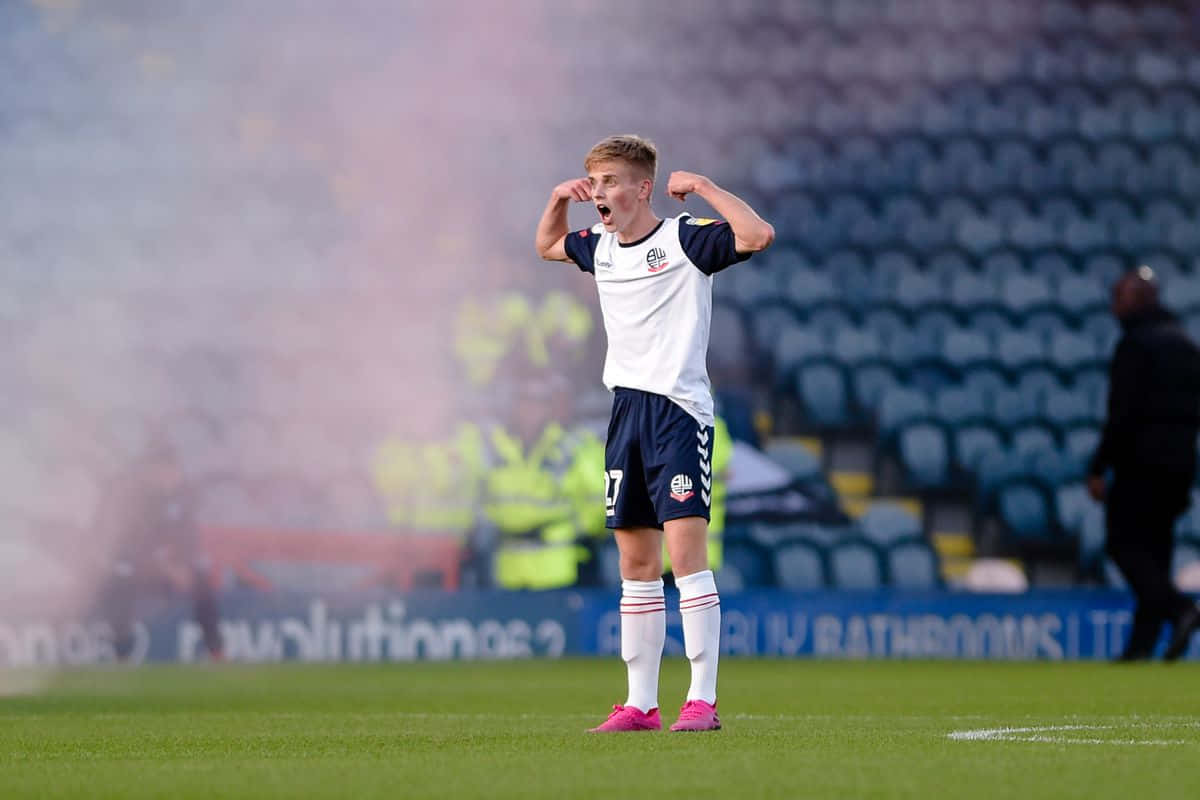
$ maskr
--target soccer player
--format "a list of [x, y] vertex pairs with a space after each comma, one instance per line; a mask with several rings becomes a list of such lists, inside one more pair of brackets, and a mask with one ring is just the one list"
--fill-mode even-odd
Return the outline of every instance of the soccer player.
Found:
[[[712, 275], [771, 245], [775, 231], [743, 201], [700, 174], [678, 171], [670, 174], [666, 193], [682, 202], [692, 192], [707, 201], [725, 221], [681, 216], [659, 219], [652, 207], [658, 155], [653, 143], [634, 134], [608, 137], [591, 148], [584, 161], [586, 176], [556, 185], [537, 228], [536, 248], [543, 260], [573, 261], [596, 280], [608, 342], [603, 382], [615, 394], [605, 450], [606, 525], [614, 530], [622, 574], [621, 647], [628, 674], [628, 697], [594, 732], [661, 730], [657, 696], [660, 663], [665, 639], [662, 547], [664, 534], [679, 592], [686, 653], [691, 665], [691, 686], [673, 731], [719, 730], [716, 687], [720, 626], [719, 596], [707, 559], [707, 524], [710, 517], [713, 402], [706, 364], [710, 324]], [[594, 203], [601, 221], [590, 228], [569, 233], [567, 213], [571, 201]]]

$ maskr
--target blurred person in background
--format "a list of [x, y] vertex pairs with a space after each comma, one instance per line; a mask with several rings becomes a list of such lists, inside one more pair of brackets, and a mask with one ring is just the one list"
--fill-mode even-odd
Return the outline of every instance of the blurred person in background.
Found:
[[602, 483], [598, 472], [587, 474], [597, 442], [595, 435], [572, 425], [572, 384], [562, 375], [549, 372], [511, 372], [513, 399], [504, 424], [490, 425], [485, 436], [490, 458], [484, 478], [483, 522], [495, 531], [493, 582], [506, 589], [553, 589], [575, 585], [579, 578], [579, 565], [589, 557], [579, 538], [593, 521], [579, 514], [579, 493], [589, 476], [597, 487]]
[[1107, 552], [1125, 577], [1134, 594], [1136, 605], [1131, 635], [1119, 661], [1136, 661], [1151, 658], [1164, 622], [1172, 623], [1172, 635], [1163, 658], [1174, 661], [1186, 651], [1191, 634], [1200, 626], [1200, 608], [1173, 585], [1171, 574], [1175, 522], [1188, 506], [1196, 469], [1196, 443], [1200, 422], [1200, 350], [1189, 340], [1175, 316], [1160, 304], [1158, 287], [1153, 271], [1144, 266], [1121, 277], [1113, 288], [1111, 308], [1124, 330], [1111, 362], [1107, 418], [1100, 443], [1089, 466], [1088, 489], [1093, 498], [1106, 504]]
[[224, 660], [218, 624], [219, 616], [215, 595], [204, 566], [194, 514], [195, 494], [184, 474], [172, 446], [156, 440], [125, 476], [120, 477], [102, 499], [96, 533], [115, 544], [110, 577], [101, 597], [100, 607], [114, 625], [115, 645], [119, 658], [128, 659], [135, 646], [134, 625], [136, 612], [147, 598], [164, 604], [180, 594], [190, 598], [194, 617], [202, 631], [205, 646], [213, 660]]
[[[664, 538], [674, 569], [692, 682], [673, 731], [711, 731], [721, 727], [715, 704], [721, 621], [719, 597], [707, 555], [712, 487], [713, 399], [706, 364], [711, 319], [713, 274], [771, 245], [775, 231], [743, 201], [695, 172], [673, 172], [666, 193], [682, 202], [694, 192], [728, 221], [694, 218], [687, 214], [660, 219], [651, 207], [658, 161], [655, 145], [641, 136], [611, 136], [595, 145], [583, 159], [587, 177], [565, 181], [554, 188], [536, 230], [535, 247], [542, 259], [574, 263], [596, 280], [608, 343], [603, 382], [615, 394], [605, 450], [606, 525], [614, 530], [622, 573], [621, 624], [622, 656], [627, 665], [629, 696], [594, 732], [620, 732], [662, 729], [657, 699], [659, 670], [665, 638], [665, 601], [662, 578]], [[572, 201], [592, 203], [601, 220], [594, 226], [570, 233], [567, 208]]]

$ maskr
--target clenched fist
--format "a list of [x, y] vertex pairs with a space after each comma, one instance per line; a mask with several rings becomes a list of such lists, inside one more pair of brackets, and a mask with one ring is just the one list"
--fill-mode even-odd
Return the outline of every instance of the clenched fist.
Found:
[[591, 187], [587, 178], [578, 178], [566, 181], [556, 186], [552, 192], [552, 197], [558, 199], [573, 200], [577, 202], [587, 202], [591, 200]]
[[703, 187], [711, 183], [707, 177], [694, 173], [683, 171], [674, 171], [668, 178], [667, 193], [682, 202], [688, 194], [701, 191]]

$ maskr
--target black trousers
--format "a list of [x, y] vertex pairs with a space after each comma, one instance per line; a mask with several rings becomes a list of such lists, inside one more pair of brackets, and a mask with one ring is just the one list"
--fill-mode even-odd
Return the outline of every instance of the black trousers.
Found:
[[1188, 507], [1191, 475], [1142, 473], [1127, 477], [1119, 475], [1110, 488], [1106, 505], [1106, 551], [1121, 571], [1135, 596], [1135, 614], [1125, 654], [1147, 656], [1151, 654], [1165, 622], [1173, 621], [1194, 604], [1189, 598], [1177, 590], [1172, 581], [1171, 566], [1174, 549], [1173, 529], [1177, 518]]

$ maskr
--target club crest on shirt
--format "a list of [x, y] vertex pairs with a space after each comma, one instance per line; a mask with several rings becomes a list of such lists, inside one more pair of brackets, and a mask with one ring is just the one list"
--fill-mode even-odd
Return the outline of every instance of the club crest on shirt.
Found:
[[678, 502], [684, 502], [689, 499], [694, 495], [692, 481], [688, 475], [684, 474], [677, 474], [672, 479], [670, 485], [671, 490], [670, 497]]
[[720, 222], [720, 220], [709, 218], [702, 218], [688, 217], [685, 222], [687, 225], [696, 226], [704, 226]]
[[658, 272], [668, 266], [668, 258], [666, 252], [662, 248], [654, 247], [649, 250], [645, 257], [649, 272], [654, 273]]

